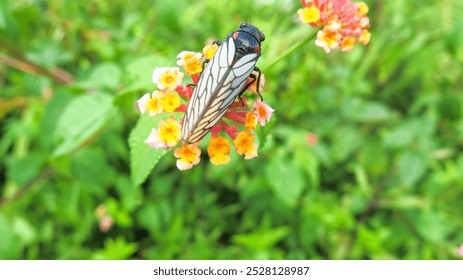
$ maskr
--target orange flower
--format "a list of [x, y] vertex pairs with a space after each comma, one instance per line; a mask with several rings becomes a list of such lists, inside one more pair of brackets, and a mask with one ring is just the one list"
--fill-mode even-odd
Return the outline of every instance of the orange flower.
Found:
[[193, 144], [183, 144], [182, 147], [175, 149], [174, 154], [174, 155], [177, 159], [177, 164], [176, 162], [177, 167], [181, 170], [185, 170], [190, 169], [195, 165], [199, 163], [200, 161], [201, 150], [199, 149], [197, 145]]
[[354, 45], [356, 41], [356, 39], [351, 37], [347, 37], [343, 39], [341, 43], [341, 51], [351, 51], [354, 47]]
[[231, 150], [230, 145], [230, 141], [227, 139], [221, 136], [217, 136], [212, 138], [209, 143], [207, 150], [212, 164], [217, 165], [222, 165], [228, 163], [232, 159], [227, 155], [229, 154]]
[[245, 155], [245, 159], [250, 159], [256, 157], [257, 157], [257, 145], [253, 144], [255, 136], [247, 129], [245, 131], [239, 132], [236, 138], [234, 139], [233, 143], [236, 149], [236, 152], [240, 155]]
[[255, 112], [249, 112], [246, 114], [245, 127], [247, 129], [254, 130], [256, 129], [257, 121], [257, 116]]

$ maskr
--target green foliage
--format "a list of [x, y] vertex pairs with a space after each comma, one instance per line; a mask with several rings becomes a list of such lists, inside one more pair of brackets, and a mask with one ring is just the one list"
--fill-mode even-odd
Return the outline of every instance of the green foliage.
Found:
[[[128, 5], [122, 1], [99, 1], [83, 2], [0, 0], [0, 237], [0, 259], [456, 259], [456, 249], [463, 241], [463, 146], [461, 140], [463, 136], [463, 5], [460, 0], [438, 1], [369, 1], [372, 39], [368, 46], [356, 46], [352, 53], [326, 53], [311, 41], [274, 65], [280, 55], [315, 32], [314, 28], [294, 22], [300, 1], [136, 1]], [[160, 118], [140, 117], [135, 100], [156, 88], [150, 78], [154, 67], [175, 66], [176, 56], [182, 50], [200, 51], [208, 40], [222, 40], [244, 20], [252, 22], [267, 35], [258, 64], [265, 73], [264, 99], [275, 109], [274, 119], [266, 126], [258, 129], [259, 157], [246, 161], [234, 154], [229, 165], [213, 166], [204, 155], [200, 164], [191, 170], [182, 172], [177, 169], [172, 151], [154, 150], [143, 142]], [[317, 134], [317, 144], [307, 142], [308, 133]]]

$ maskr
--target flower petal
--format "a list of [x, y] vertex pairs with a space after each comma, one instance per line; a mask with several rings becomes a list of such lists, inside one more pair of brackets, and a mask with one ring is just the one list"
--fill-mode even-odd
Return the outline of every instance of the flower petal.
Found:
[[145, 93], [137, 102], [137, 104], [139, 111], [142, 113], [140, 114], [144, 114], [146, 110], [147, 104], [147, 103], [150, 99], [150, 95], [149, 93]]

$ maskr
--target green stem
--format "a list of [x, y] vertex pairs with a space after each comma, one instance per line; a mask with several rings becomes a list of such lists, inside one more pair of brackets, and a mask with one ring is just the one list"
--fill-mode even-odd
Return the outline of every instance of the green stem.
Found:
[[280, 61], [285, 59], [298, 49], [316, 37], [317, 32], [315, 32], [306, 37], [305, 39], [294, 45], [290, 48], [285, 51], [282, 55], [278, 57], [273, 61], [266, 65], [263, 71], [264, 73], [270, 69]]

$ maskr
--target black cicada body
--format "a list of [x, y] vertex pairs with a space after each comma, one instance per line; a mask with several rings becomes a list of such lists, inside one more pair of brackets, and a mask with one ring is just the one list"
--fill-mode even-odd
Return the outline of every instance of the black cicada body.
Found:
[[[229, 35], [226, 40], [222, 43], [201, 74], [188, 105], [182, 127], [182, 140], [186, 143], [195, 143], [201, 140], [205, 136], [230, 108], [237, 96], [240, 96], [253, 82], [257, 80], [257, 91], [259, 94], [260, 72], [255, 65], [261, 54], [261, 42], [265, 40], [265, 35], [250, 23], [242, 22], [239, 29]], [[255, 69], [258, 74], [257, 76], [252, 73]], [[253, 78], [247, 83], [249, 77]]]

